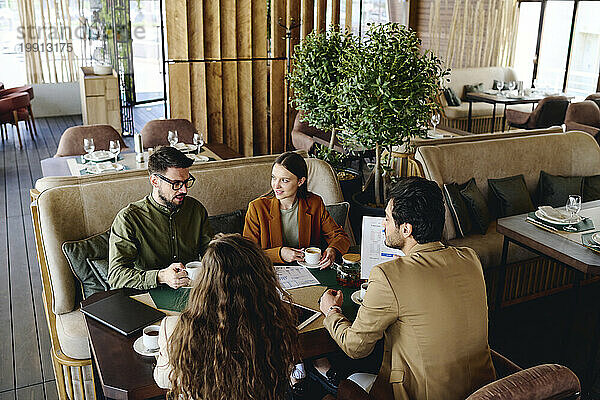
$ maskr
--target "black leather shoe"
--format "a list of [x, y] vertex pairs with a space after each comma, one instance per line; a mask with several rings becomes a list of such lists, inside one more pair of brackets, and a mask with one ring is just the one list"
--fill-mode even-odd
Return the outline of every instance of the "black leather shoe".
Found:
[[341, 377], [339, 371], [333, 367], [331, 367], [326, 373], [326, 377], [329, 383], [334, 386], [336, 387], [338, 386], [341, 379]]

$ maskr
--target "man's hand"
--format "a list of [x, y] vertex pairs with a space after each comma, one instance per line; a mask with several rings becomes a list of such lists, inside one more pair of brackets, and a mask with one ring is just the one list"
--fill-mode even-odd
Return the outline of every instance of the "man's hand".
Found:
[[336, 255], [336, 251], [333, 247], [329, 247], [322, 253], [321, 258], [319, 264], [321, 270], [322, 270], [330, 266], [335, 260]]
[[329, 289], [322, 294], [320, 301], [320, 309], [326, 317], [330, 311], [330, 307], [335, 306], [341, 307], [343, 302], [343, 295], [341, 290]]
[[158, 277], [158, 283], [164, 283], [174, 289], [177, 289], [184, 286], [190, 286], [190, 280], [187, 275], [184, 265], [181, 263], [174, 263], [166, 268], [159, 270]]
[[304, 253], [302, 249], [296, 249], [288, 247], [282, 247], [280, 250], [280, 256], [282, 260], [289, 263], [289, 262], [298, 261], [303, 261], [304, 259]]

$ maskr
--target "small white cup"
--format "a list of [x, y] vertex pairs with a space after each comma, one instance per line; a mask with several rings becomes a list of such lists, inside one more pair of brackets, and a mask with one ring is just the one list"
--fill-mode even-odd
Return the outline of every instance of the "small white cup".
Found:
[[200, 261], [194, 261], [186, 264], [185, 267], [188, 277], [192, 282], [196, 280], [200, 275], [202, 264]]
[[360, 299], [363, 300], [367, 290], [368, 286], [368, 282], [364, 282], [366, 283], [362, 283], [360, 289]]
[[160, 326], [156, 325], [151, 325], [143, 329], [143, 344], [146, 350], [155, 350], [159, 348], [158, 339]]
[[304, 260], [307, 264], [314, 265], [318, 264], [321, 258], [321, 251], [319, 248], [315, 247], [309, 247], [304, 250]]

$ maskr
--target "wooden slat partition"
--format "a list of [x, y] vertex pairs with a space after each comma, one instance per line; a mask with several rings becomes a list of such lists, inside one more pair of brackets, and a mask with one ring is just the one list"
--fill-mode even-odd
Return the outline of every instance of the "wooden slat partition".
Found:
[[[169, 0], [166, 7], [170, 118], [188, 118], [210, 143], [225, 143], [234, 150], [247, 156], [283, 152], [292, 145], [286, 134], [291, 128], [296, 113], [288, 105], [285, 80], [287, 48], [285, 37], [287, 31], [279, 25], [280, 20], [287, 26], [302, 23], [291, 32], [291, 51], [313, 29], [325, 30], [327, 26], [327, 9], [331, 7], [331, 24], [340, 25], [341, 0], [270, 0], [271, 10], [267, 9], [268, 0]], [[351, 26], [352, 0], [346, 0], [345, 26]], [[267, 20], [268, 10], [271, 20]], [[286, 120], [290, 124], [286, 130]]]

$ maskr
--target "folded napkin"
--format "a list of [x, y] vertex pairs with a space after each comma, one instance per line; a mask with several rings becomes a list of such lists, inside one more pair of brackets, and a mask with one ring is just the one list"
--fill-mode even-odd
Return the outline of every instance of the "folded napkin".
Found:
[[565, 211], [560, 210], [549, 206], [539, 206], [538, 209], [541, 215], [550, 220], [558, 222], [566, 222], [571, 221], [576, 222], [578, 218], [571, 218], [570, 214]]

